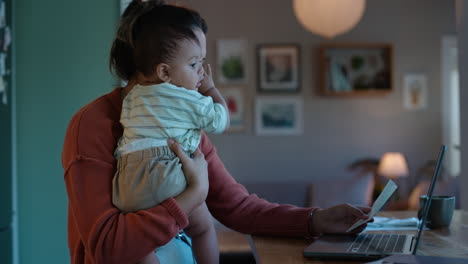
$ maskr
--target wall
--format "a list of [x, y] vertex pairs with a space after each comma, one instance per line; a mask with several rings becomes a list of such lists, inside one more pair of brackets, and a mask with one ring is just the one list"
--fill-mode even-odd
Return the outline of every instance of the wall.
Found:
[[[461, 186], [465, 191], [468, 187], [468, 157], [466, 153], [468, 150], [468, 141], [463, 139], [463, 135], [468, 135], [468, 119], [465, 117], [468, 116], [468, 105], [465, 103], [468, 99], [468, 93], [467, 89], [463, 89], [468, 86], [468, 49], [466, 48], [468, 43], [468, 2], [463, 0], [457, 0], [456, 3], [458, 40], [458, 58], [460, 78], [460, 109], [461, 131], [462, 138], [461, 145], [462, 160], [461, 165]], [[468, 194], [465, 192], [461, 192], [461, 208], [468, 211]]]
[[[188, 3], [201, 12], [211, 26], [208, 36], [209, 62], [215, 64], [215, 39], [242, 37], [248, 39], [252, 75], [249, 85], [245, 87], [250, 99], [255, 95], [254, 51], [256, 43], [299, 42], [302, 49], [302, 95], [305, 101], [305, 134], [297, 137], [255, 137], [251, 128], [245, 133], [211, 137], [228, 168], [239, 181], [278, 181], [286, 179], [301, 180], [338, 175], [346, 164], [364, 156], [379, 156], [385, 151], [401, 151], [408, 155], [411, 167], [419, 166], [426, 160], [434, 157], [441, 142], [439, 89], [440, 79], [440, 60], [439, 55], [441, 35], [454, 33], [453, 2], [434, 0], [395, 1], [370, 0], [363, 19], [354, 30], [333, 40], [339, 42], [390, 42], [395, 47], [395, 92], [385, 97], [343, 99], [318, 97], [314, 95], [317, 66], [314, 50], [324, 40], [304, 30], [296, 21], [292, 12], [291, 1], [277, 0], [262, 0], [212, 1], [192, 0]], [[63, 138], [67, 124], [73, 113], [90, 100], [111, 89], [114, 82], [107, 68], [107, 58], [118, 12], [118, 1], [91, 1], [51, 0], [47, 1], [17, 0], [15, 12], [17, 61], [17, 126], [19, 227], [21, 263], [68, 263], [66, 233], [67, 201], [60, 159]], [[418, 112], [403, 111], [400, 86], [402, 74], [407, 71], [425, 71], [430, 77], [429, 109]], [[253, 103], [251, 99], [249, 110], [252, 117]]]
[[[14, 174], [13, 166], [14, 140], [14, 124], [13, 120], [14, 112], [12, 81], [13, 80], [12, 65], [12, 46], [10, 45], [6, 54], [6, 61], [7, 75], [1, 75], [2, 85], [0, 95], [0, 145], [2, 149], [0, 153], [0, 245], [3, 245], [0, 249], [0, 260], [7, 262], [12, 262], [14, 258], [13, 247], [16, 233], [13, 233], [16, 222], [16, 214], [15, 216], [16, 207], [13, 199], [13, 178], [9, 176]], [[0, 5], [4, 4], [6, 18], [2, 17], [6, 23], [0, 26], [1, 33], [6, 25], [12, 27], [12, 1], [0, 1]], [[6, 103], [2, 100], [6, 97]], [[2, 49], [1, 54], [5, 54]], [[3, 86], [4, 82], [8, 85]]]
[[61, 165], [61, 150], [66, 126], [73, 113], [93, 98], [110, 90], [113, 82], [107, 67], [108, 53], [118, 15], [117, 1], [98, 1], [84, 0], [80, 1], [62, 0], [37, 1], [33, 0], [20, 0], [16, 2], [15, 14], [17, 38], [16, 42], [17, 54], [17, 129], [19, 216], [20, 263], [67, 263], [69, 257], [66, 237], [67, 199]]
[[[266, 43], [300, 43], [302, 51], [302, 95], [305, 103], [305, 126], [303, 135], [290, 137], [267, 136], [255, 137], [252, 121], [247, 133], [212, 136], [222, 158], [234, 177], [241, 182], [270, 180], [275, 181], [299, 180], [339, 176], [346, 165], [359, 158], [368, 157], [379, 157], [385, 151], [399, 151], [407, 155], [411, 169], [416, 169], [429, 159], [435, 159], [441, 142], [440, 55], [441, 36], [455, 33], [454, 1], [393, 1], [377, 0], [367, 1], [367, 8], [361, 21], [353, 30], [332, 40], [326, 40], [308, 32], [299, 25], [294, 16], [291, 1], [248, 0], [230, 1], [210, 1], [195, 0], [189, 1], [206, 19], [209, 25], [208, 38], [208, 60], [215, 64], [216, 40], [226, 38], [243, 38], [248, 39], [251, 71], [250, 82], [245, 88], [249, 101], [249, 118], [252, 119], [256, 92], [255, 59], [255, 45]], [[325, 42], [384, 42], [392, 44], [394, 48], [394, 92], [385, 97], [351, 98], [329, 98], [316, 96], [318, 73], [316, 47]], [[427, 110], [410, 112], [403, 109], [401, 86], [404, 72], [426, 72], [429, 79], [429, 101]]]

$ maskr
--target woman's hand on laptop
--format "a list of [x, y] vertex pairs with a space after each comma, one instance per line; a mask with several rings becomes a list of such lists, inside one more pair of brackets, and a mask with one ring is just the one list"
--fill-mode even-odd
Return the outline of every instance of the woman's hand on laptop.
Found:
[[[311, 235], [317, 235], [327, 233], [346, 233], [346, 230], [350, 227], [357, 221], [361, 219], [366, 220], [368, 219], [367, 213], [368, 214], [372, 208], [368, 207], [355, 206], [348, 204], [341, 204], [339, 205], [324, 209], [316, 209], [313, 213], [309, 223]], [[366, 227], [368, 223], [366, 223], [349, 232], [352, 233], [358, 233], [363, 231]], [[373, 222], [373, 219], [372, 219], [368, 222]]]

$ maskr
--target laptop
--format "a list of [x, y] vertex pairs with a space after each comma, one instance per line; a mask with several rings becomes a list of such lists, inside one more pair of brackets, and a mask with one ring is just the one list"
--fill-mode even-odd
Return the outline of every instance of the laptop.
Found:
[[436, 167], [427, 196], [428, 198], [423, 210], [422, 218], [419, 222], [417, 235], [411, 234], [392, 233], [388, 231], [384, 233], [362, 233], [358, 235], [323, 235], [303, 250], [303, 254], [305, 257], [325, 259], [367, 260], [377, 259], [396, 254], [416, 255], [416, 253], [428, 212], [429, 207], [431, 202], [434, 188], [439, 176], [446, 148], [443, 144], [440, 149]]

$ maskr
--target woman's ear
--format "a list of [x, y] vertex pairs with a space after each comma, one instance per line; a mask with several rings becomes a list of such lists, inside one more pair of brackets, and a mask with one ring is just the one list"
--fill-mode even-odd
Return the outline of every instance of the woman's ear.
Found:
[[169, 72], [170, 67], [169, 65], [164, 63], [161, 63], [156, 66], [156, 73], [159, 79], [163, 81], [164, 82], [170, 82], [171, 80]]

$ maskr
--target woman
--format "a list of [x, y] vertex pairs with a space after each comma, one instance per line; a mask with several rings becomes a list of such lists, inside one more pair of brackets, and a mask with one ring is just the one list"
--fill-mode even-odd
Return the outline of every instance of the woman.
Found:
[[[243, 233], [303, 237], [315, 236], [324, 233], [342, 233], [358, 219], [367, 219], [368, 207], [356, 207], [346, 204], [340, 205], [326, 209], [312, 208], [300, 208], [290, 205], [273, 204], [248, 193], [244, 187], [236, 182], [227, 171], [207, 136], [203, 133], [199, 148], [192, 157], [186, 156], [177, 143], [170, 140], [169, 145], [181, 161], [187, 181], [187, 188], [180, 194], [148, 209], [124, 214], [112, 204], [112, 180], [116, 170], [116, 160], [113, 154], [118, 140], [122, 135], [122, 127], [119, 121], [123, 98], [137, 84], [141, 82], [142, 73], [135, 62], [137, 57], [145, 59], [145, 49], [135, 50], [117, 38], [113, 44], [118, 46], [120, 56], [110, 55], [114, 69], [129, 82], [126, 87], [119, 87], [93, 101], [78, 111], [71, 120], [66, 133], [62, 156], [62, 163], [69, 202], [68, 235], [71, 263], [136, 263], [157, 248], [161, 263], [187, 263], [187, 258], [180, 260], [169, 259], [181, 254], [166, 254], [174, 251], [179, 253], [188, 248], [183, 241], [189, 242], [184, 234], [179, 234], [188, 224], [188, 216], [205, 201], [212, 215], [226, 226]], [[131, 27], [129, 16], [145, 13], [165, 5], [162, 1], [134, 1], [125, 12], [119, 29]], [[204, 32], [198, 40], [203, 49], [203, 57], [206, 53], [205, 29], [192, 25], [192, 29]], [[364, 225], [352, 232], [361, 232]]]

